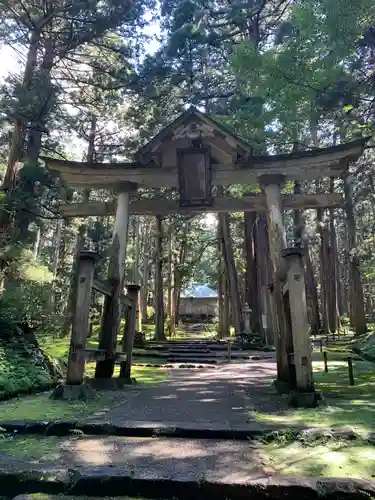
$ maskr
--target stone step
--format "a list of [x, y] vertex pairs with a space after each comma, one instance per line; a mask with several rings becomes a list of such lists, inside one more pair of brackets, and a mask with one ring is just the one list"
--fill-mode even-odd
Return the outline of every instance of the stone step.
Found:
[[175, 363], [198, 364], [214, 364], [221, 363], [226, 360], [222, 360], [219, 358], [200, 358], [199, 360], [192, 358], [176, 358], [170, 357], [167, 359], [168, 363]]
[[[172, 357], [170, 356], [181, 358], [179, 357], [189, 358], [193, 358], [197, 359], [204, 358], [215, 358], [220, 359], [225, 358], [227, 357], [227, 353], [192, 353], [188, 353], [184, 352], [174, 351], [175, 352], [170, 352], [168, 357]], [[248, 354], [236, 353], [232, 353], [232, 358], [239, 359], [248, 359], [249, 355]]]
[[[202, 346], [198, 345], [192, 345], [188, 346], [185, 344], [176, 344], [171, 342], [162, 346], [149, 344], [149, 343], [145, 344], [144, 349], [148, 350], [169, 351], [173, 349], [190, 350], [205, 351], [203, 350], [218, 351], [226, 351], [228, 347], [227, 348], [227, 344], [222, 344], [214, 345], [216, 344]], [[232, 344], [232, 351], [235, 350], [235, 351], [242, 350], [237, 346]]]
[[[21, 493], [25, 494], [16, 500], [58, 500], [73, 500], [77, 496], [85, 499], [101, 497], [108, 499], [113, 496], [119, 500], [123, 496], [153, 499], [158, 498], [226, 500], [230, 498], [238, 500], [261, 499], [276, 500], [282, 498], [286, 500], [297, 498], [315, 500], [372, 498], [375, 493], [375, 481], [347, 478], [314, 478], [281, 476], [271, 467], [266, 451], [255, 442], [212, 439], [136, 438], [107, 437], [104, 444], [102, 436], [85, 438], [68, 438], [54, 445], [53, 459], [31, 464], [27, 461], [8, 456], [3, 457], [0, 471], [1, 493], [3, 497], [13, 499]], [[41, 492], [41, 496], [31, 495], [27, 492]], [[58, 498], [56, 494], [66, 495]]]
[[195, 349], [177, 348], [173, 348], [168, 351], [170, 353], [178, 352], [179, 353], [195, 354], [210, 353], [215, 352], [215, 351], [208, 349], [199, 349], [193, 348]]

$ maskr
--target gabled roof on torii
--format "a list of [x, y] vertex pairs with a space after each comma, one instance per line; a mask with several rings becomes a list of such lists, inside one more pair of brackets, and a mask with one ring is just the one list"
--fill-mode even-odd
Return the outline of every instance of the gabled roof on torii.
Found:
[[191, 107], [134, 154], [134, 163], [91, 163], [67, 161], [43, 157], [50, 171], [55, 171], [66, 186], [81, 188], [111, 188], [126, 182], [134, 183], [144, 188], [178, 187], [178, 150], [191, 147], [193, 142], [198, 140], [204, 146], [209, 148], [212, 168], [212, 185], [248, 184], [256, 183], [262, 175], [284, 175], [287, 180], [311, 180], [323, 177], [340, 176], [346, 171], [349, 162], [355, 161], [360, 157], [369, 138], [362, 138], [342, 145], [278, 155], [260, 156], [253, 156], [251, 146], [226, 128], [205, 114]]

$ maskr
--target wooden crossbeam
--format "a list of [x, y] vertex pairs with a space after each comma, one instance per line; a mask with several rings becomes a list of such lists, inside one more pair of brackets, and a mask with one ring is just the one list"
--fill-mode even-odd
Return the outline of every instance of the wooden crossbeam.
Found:
[[131, 299], [126, 295], [121, 295], [120, 300], [123, 306], [128, 307], [128, 308], [133, 306], [133, 303]]
[[[97, 349], [87, 348], [83, 350], [83, 352], [84, 358], [86, 362], [91, 362], [102, 361], [106, 359], [106, 351], [102, 349]], [[115, 356], [115, 361], [116, 363], [120, 363], [126, 361], [127, 357], [126, 353], [122, 352], [117, 352]]]
[[113, 287], [111, 287], [108, 283], [104, 282], [94, 279], [93, 282], [93, 289], [98, 292], [104, 295], [111, 297], [113, 296]]
[[[214, 199], [212, 206], [187, 207], [180, 207], [178, 200], [158, 200], [154, 199], [146, 200], [134, 200], [129, 204], [129, 215], [168, 215], [177, 213], [182, 214], [212, 212], [261, 212], [267, 210], [265, 195], [259, 195], [247, 196], [240, 199], [219, 197]], [[305, 209], [328, 208], [339, 208], [343, 207], [344, 199], [341, 193], [323, 194], [315, 194], [283, 195], [282, 200], [284, 209]], [[114, 215], [116, 207], [115, 202], [102, 202], [94, 201], [86, 203], [63, 203], [59, 205], [59, 213], [64, 217], [69, 217], [106, 216]]]
[[[299, 151], [289, 154], [251, 157], [242, 163], [228, 164], [212, 164], [212, 184], [220, 186], [238, 184], [249, 184], [256, 183], [261, 175], [285, 175], [287, 180], [311, 180], [323, 177], [340, 176], [345, 172], [349, 162], [357, 160], [362, 153], [368, 138], [364, 138], [349, 143], [331, 147], [309, 151]], [[56, 172], [64, 184], [71, 187], [92, 188], [114, 187], [120, 183], [127, 182], [135, 183], [144, 187], [175, 187], [179, 186], [177, 165], [171, 170], [138, 163], [125, 164], [119, 163], [88, 163], [65, 161], [42, 157], [49, 169]]]

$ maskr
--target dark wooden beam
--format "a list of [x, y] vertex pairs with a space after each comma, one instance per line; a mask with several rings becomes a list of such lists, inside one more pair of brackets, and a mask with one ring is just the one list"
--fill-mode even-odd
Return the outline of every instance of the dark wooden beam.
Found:
[[107, 283], [105, 282], [94, 279], [92, 288], [96, 291], [104, 295], [111, 297], [113, 296], [113, 287]]

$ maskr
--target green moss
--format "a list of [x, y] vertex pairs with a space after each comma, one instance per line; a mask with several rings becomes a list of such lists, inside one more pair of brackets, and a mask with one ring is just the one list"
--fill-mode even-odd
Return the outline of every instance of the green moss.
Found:
[[28, 338], [21, 333], [13, 331], [9, 335], [5, 335], [3, 330], [0, 345], [0, 393], [9, 394], [14, 392], [27, 391], [30, 389], [51, 385], [54, 381], [44, 356], [28, 339]]
[[8, 455], [12, 457], [21, 458], [27, 461], [53, 460], [53, 458], [58, 458], [56, 451], [59, 445], [64, 439], [52, 436], [47, 438], [43, 437], [36, 437], [32, 436], [28, 437], [12, 436], [0, 437], [0, 452]]
[[[159, 368], [155, 369], [152, 367], [145, 367], [133, 366], [131, 375], [136, 379], [138, 383], [143, 384], [154, 384], [162, 382], [167, 379], [168, 375], [167, 369]], [[85, 375], [90, 378], [94, 376], [95, 372], [95, 363], [87, 363], [85, 370]], [[114, 375], [115, 377], [119, 375], [120, 368], [117, 364], [115, 367]]]
[[10, 400], [6, 402], [0, 403], [0, 420], [51, 420], [65, 418], [81, 418], [101, 409], [114, 401], [114, 396], [110, 394], [98, 395], [98, 397], [90, 401], [85, 402], [81, 401], [57, 401], [49, 399], [49, 393], [44, 393], [38, 395], [21, 397]]
[[347, 363], [339, 359], [332, 360], [328, 355], [328, 373], [324, 373], [324, 364], [322, 360], [313, 363], [316, 390], [326, 395], [328, 406], [323, 405], [315, 409], [306, 409], [288, 410], [276, 413], [270, 413], [256, 412], [253, 416], [258, 422], [276, 424], [282, 427], [318, 427], [341, 428], [349, 426], [367, 435], [372, 430], [375, 419], [375, 370], [374, 364], [361, 361], [354, 361], [353, 366], [355, 385], [350, 387], [349, 383]]
[[367, 442], [359, 440], [354, 442], [334, 441], [323, 444], [312, 446], [307, 446], [298, 441], [296, 442], [282, 444], [278, 443], [271, 443], [263, 446], [263, 457], [266, 461], [268, 466], [273, 468], [276, 473], [297, 476], [305, 476], [344, 477], [364, 479], [373, 479], [375, 476], [375, 447], [368, 444]]
[[[49, 399], [49, 393], [45, 393], [32, 396], [26, 396], [9, 400], [10, 401], [0, 403], [0, 420], [42, 420], [67, 419], [77, 419], [82, 418], [111, 405], [118, 402], [118, 393], [104, 392], [100, 392], [95, 399], [86, 402], [82, 401], [59, 401]], [[166, 369], [156, 369], [144, 367], [133, 367], [132, 374], [140, 384], [152, 384], [159, 383], [166, 380], [168, 373]], [[96, 365], [92, 363], [87, 366], [87, 375], [93, 375]], [[124, 392], [123, 399], [125, 401], [133, 396], [134, 391]], [[116, 367], [115, 375], [118, 375], [119, 368]]]

